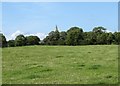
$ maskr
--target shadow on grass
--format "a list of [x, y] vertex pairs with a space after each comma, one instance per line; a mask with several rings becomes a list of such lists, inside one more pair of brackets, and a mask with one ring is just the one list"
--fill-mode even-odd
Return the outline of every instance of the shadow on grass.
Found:
[[46, 72], [53, 71], [53, 69], [42, 69], [44, 70], [40, 70], [40, 72]]
[[100, 85], [104, 85], [109, 83], [103, 82], [99, 82], [96, 84]]
[[61, 55], [57, 56], [55, 57], [57, 58], [62, 58], [64, 56], [59, 56]]
[[104, 78], [113, 78], [111, 77], [113, 76], [109, 75]]
[[42, 69], [42, 70], [34, 72], [32, 75], [27, 75], [29, 76], [23, 78], [27, 79], [34, 79], [41, 78], [45, 78], [49, 75], [46, 73], [54, 70], [51, 69]]
[[101, 67], [101, 65], [93, 65], [88, 69], [97, 69]]
[[44, 76], [37, 75], [33, 74], [35, 75], [30, 75], [24, 78], [29, 79], [33, 79], [40, 78], [44, 78]]
[[77, 63], [75, 67], [75, 68], [79, 69], [83, 69], [85, 66], [85, 64], [81, 64]]

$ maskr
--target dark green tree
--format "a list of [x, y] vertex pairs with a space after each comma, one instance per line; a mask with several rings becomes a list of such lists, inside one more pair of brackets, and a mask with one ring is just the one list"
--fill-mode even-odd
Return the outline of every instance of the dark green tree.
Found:
[[9, 40], [7, 43], [8, 47], [14, 47], [15, 45], [15, 40]]
[[99, 26], [101, 27], [97, 27], [93, 28], [93, 32], [98, 33], [102, 33], [106, 31], [106, 28]]
[[83, 36], [84, 40], [84, 44], [87, 45], [91, 45], [96, 44], [97, 40], [97, 34], [93, 32], [84, 32], [84, 38]]
[[98, 34], [97, 37], [97, 44], [107, 44], [107, 34], [105, 33], [101, 33], [103, 34]]
[[114, 35], [115, 39], [114, 37], [115, 41], [115, 44], [120, 44], [120, 32], [115, 32]]
[[58, 45], [59, 44], [58, 41], [59, 43], [60, 34], [58, 29], [56, 25], [56, 30], [55, 31], [51, 31], [47, 37], [43, 40], [45, 44], [54, 45]]
[[107, 35], [107, 44], [112, 44], [114, 41], [114, 35], [110, 32], [111, 33], [106, 33]]
[[38, 45], [40, 41], [39, 37], [35, 36], [27, 36], [26, 39], [26, 45]]
[[18, 35], [15, 39], [15, 46], [25, 46], [26, 44], [26, 37], [25, 39], [24, 35], [20, 34], [22, 35]]
[[43, 44], [46, 45], [51, 45], [50, 36], [45, 36], [47, 37], [43, 39]]
[[60, 36], [58, 42], [59, 45], [65, 45], [65, 42], [67, 34], [65, 31], [61, 31], [63, 32], [60, 32]]
[[1, 32], [0, 34], [0, 47], [7, 47], [7, 43], [6, 38]]
[[71, 28], [67, 31], [66, 44], [69, 45], [78, 45], [82, 42], [83, 38], [83, 33], [82, 35], [83, 31], [81, 28], [77, 27], [73, 27]]
[[114, 34], [110, 33], [108, 33], [106, 32], [106, 28], [102, 27], [95, 27], [92, 31], [88, 32], [83, 32], [83, 30], [81, 28], [77, 27], [72, 27], [66, 32], [59, 32], [57, 28], [57, 25], [56, 27], [56, 31], [51, 31], [47, 37], [43, 40], [44, 43], [50, 45], [89, 45], [104, 44], [110, 44], [114, 43], [116, 44], [120, 44], [120, 39], [119, 41], [120, 37], [120, 33], [119, 35], [120, 32], [115, 32]]

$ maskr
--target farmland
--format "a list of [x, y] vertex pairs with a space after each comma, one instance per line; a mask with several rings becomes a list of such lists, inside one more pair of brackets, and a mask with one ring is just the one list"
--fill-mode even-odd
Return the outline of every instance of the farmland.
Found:
[[113, 84], [118, 82], [118, 46], [116, 45], [90, 45], [88, 46], [31, 46], [3, 48], [2, 51], [3, 56], [2, 59], [2, 83], [5, 84], [24, 84], [22, 83], [29, 84]]

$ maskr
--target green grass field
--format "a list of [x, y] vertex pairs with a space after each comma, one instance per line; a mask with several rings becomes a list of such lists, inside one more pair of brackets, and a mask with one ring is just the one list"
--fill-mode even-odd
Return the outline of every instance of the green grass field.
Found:
[[3, 54], [2, 61], [2, 66], [3, 70], [2, 75], [2, 83], [5, 84], [11, 84], [9, 83], [16, 84], [23, 84], [21, 83], [30, 84], [113, 84], [118, 82], [118, 46], [116, 45], [91, 45], [89, 46], [31, 46], [21, 47], [7, 48], [3, 48], [2, 50]]

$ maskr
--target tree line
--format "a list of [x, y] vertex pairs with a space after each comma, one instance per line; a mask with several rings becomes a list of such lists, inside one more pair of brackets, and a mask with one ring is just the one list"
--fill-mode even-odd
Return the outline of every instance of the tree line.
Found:
[[55, 31], [51, 31], [43, 40], [40, 40], [40, 38], [36, 36], [26, 36], [25, 38], [25, 36], [21, 34], [16, 37], [15, 40], [12, 40], [6, 41], [6, 37], [2, 34], [0, 34], [1, 39], [0, 46], [3, 47], [12, 47], [19, 46], [36, 45], [69, 45], [73, 46], [80, 45], [101, 45], [108, 44], [106, 45], [114, 44], [118, 44], [116, 45], [120, 44], [120, 32], [113, 32], [115, 33], [110, 32], [106, 32], [106, 28], [102, 27], [97, 27], [93, 28], [93, 30], [88, 32], [84, 32], [82, 28], [76, 27], [72, 27], [68, 30], [67, 31], [63, 31], [59, 32], [58, 28], [56, 25], [56, 29]]

